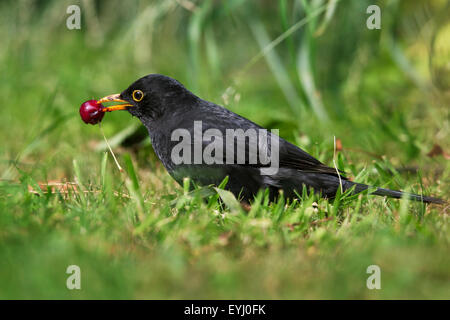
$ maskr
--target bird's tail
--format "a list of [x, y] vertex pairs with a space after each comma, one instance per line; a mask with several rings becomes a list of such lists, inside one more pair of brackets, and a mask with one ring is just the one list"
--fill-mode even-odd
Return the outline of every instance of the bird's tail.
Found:
[[[415, 194], [399, 191], [382, 188], [377, 188], [375, 191], [370, 193], [370, 194], [382, 196], [386, 196], [399, 199], [406, 197], [412, 200], [426, 203], [443, 204], [447, 203], [444, 200], [437, 198]], [[359, 193], [369, 188], [369, 186], [364, 184], [356, 183], [348, 181], [345, 181], [345, 189], [349, 189], [355, 185], [354, 193]]]

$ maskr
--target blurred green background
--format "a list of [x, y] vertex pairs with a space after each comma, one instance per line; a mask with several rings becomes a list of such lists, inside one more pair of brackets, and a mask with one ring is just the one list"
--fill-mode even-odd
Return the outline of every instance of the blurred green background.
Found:
[[[361, 182], [448, 198], [450, 170], [449, 109], [450, 95], [450, 2], [441, 0], [375, 1], [356, 0], [204, 1], [179, 0], [151, 1], [4, 1], [0, 2], [0, 93], [3, 108], [0, 123], [0, 298], [337, 298], [450, 298], [448, 208], [364, 196], [336, 202], [306, 196], [303, 202], [270, 204], [263, 201], [248, 213], [219, 207], [213, 195], [208, 204], [190, 195], [172, 181], [152, 151], [150, 143], [138, 120], [123, 112], [107, 114], [101, 126], [127, 172], [121, 175], [107, 155], [98, 126], [86, 126], [78, 117], [80, 103], [124, 90], [135, 80], [149, 73], [161, 73], [177, 79], [198, 96], [222, 105], [268, 128], [279, 128], [281, 135], [329, 165], [333, 165], [334, 136], [338, 143], [337, 165]], [[82, 290], [67, 290], [65, 268], [74, 263], [82, 269]], [[382, 290], [366, 289], [366, 267], [372, 264], [381, 265]], [[81, 30], [69, 30], [66, 26], [67, 6], [75, 4], [81, 7]], [[368, 30], [366, 8], [373, 3], [381, 7], [381, 30]]]

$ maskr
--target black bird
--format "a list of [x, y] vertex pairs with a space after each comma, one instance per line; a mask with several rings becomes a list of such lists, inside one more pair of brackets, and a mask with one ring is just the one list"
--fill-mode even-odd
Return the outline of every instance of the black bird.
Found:
[[[267, 132], [266, 147], [268, 156], [275, 155], [275, 146], [278, 146], [278, 170], [269, 174], [263, 172], [269, 167], [265, 158], [258, 157], [259, 142], [251, 142], [249, 136], [237, 135], [231, 142], [226, 139], [227, 130], [259, 131], [264, 129], [255, 123], [211, 102], [203, 100], [192, 93], [176, 80], [166, 76], [157, 74], [150, 74], [136, 81], [120, 94], [109, 95], [97, 101], [100, 103], [115, 101], [123, 104], [106, 107], [103, 111], [126, 110], [140, 119], [147, 129], [155, 152], [169, 173], [181, 185], [184, 177], [188, 177], [197, 185], [218, 185], [228, 176], [226, 188], [242, 201], [250, 202], [260, 189], [268, 189], [271, 200], [275, 199], [281, 189], [287, 198], [296, 198], [298, 194], [302, 194], [303, 188], [312, 189], [323, 197], [334, 198], [339, 187], [343, 192], [354, 187], [354, 194], [369, 189], [369, 186], [350, 181], [334, 168], [328, 167], [301, 149], [274, 134]], [[404, 196], [404, 192], [380, 188], [376, 188], [371, 194], [399, 198]], [[214, 162], [203, 159], [199, 162], [195, 154], [202, 156], [203, 152], [213, 140], [218, 148], [211, 152]], [[441, 199], [413, 194], [406, 194], [410, 199], [430, 203], [444, 203]], [[178, 151], [183, 136], [189, 142], [189, 150]], [[208, 129], [212, 129], [213, 137], [205, 138]], [[180, 162], [180, 157], [184, 157], [185, 162]], [[249, 159], [254, 155], [253, 162]], [[198, 125], [202, 121], [200, 130]]]

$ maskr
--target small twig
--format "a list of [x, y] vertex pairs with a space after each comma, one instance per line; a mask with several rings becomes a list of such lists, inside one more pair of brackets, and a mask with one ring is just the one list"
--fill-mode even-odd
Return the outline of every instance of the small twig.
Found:
[[99, 123], [99, 127], [102, 134], [104, 138], [106, 144], [109, 149], [116, 164], [118, 168], [121, 173], [123, 172], [123, 170], [118, 161], [116, 157], [115, 156], [114, 151], [113, 153], [112, 149], [107, 140], [101, 125], [101, 123]]

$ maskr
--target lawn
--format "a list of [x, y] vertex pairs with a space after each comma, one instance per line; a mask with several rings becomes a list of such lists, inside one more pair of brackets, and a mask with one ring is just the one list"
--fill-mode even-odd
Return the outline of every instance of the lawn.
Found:
[[[422, 203], [371, 196], [343, 194], [331, 201], [304, 192], [300, 200], [269, 203], [263, 191], [254, 199], [250, 211], [243, 210], [232, 195], [221, 189], [200, 189], [190, 192], [187, 180], [184, 187], [176, 184], [161, 165], [140, 122], [124, 111], [107, 114], [100, 127], [83, 124], [78, 114], [80, 103], [124, 90], [135, 80], [149, 73], [161, 73], [175, 78], [200, 97], [219, 104], [267, 128], [280, 129], [280, 135], [330, 166], [335, 165], [354, 181], [448, 199], [450, 192], [450, 108], [450, 30], [448, 1], [376, 1], [381, 8], [381, 30], [366, 28], [368, 1], [353, 0], [327, 1], [126, 1], [1, 1], [0, 2], [0, 95], [2, 99], [0, 163], [0, 299], [10, 299], [440, 299], [450, 299], [450, 236], [447, 205], [426, 205]], [[81, 30], [66, 28], [67, 7], [77, 3], [81, 9]], [[69, 290], [66, 285], [69, 265], [78, 265], [81, 271], [81, 290]], [[367, 288], [367, 268], [374, 264], [381, 269], [381, 289]], [[103, 141], [102, 129], [124, 170], [120, 173]]]

